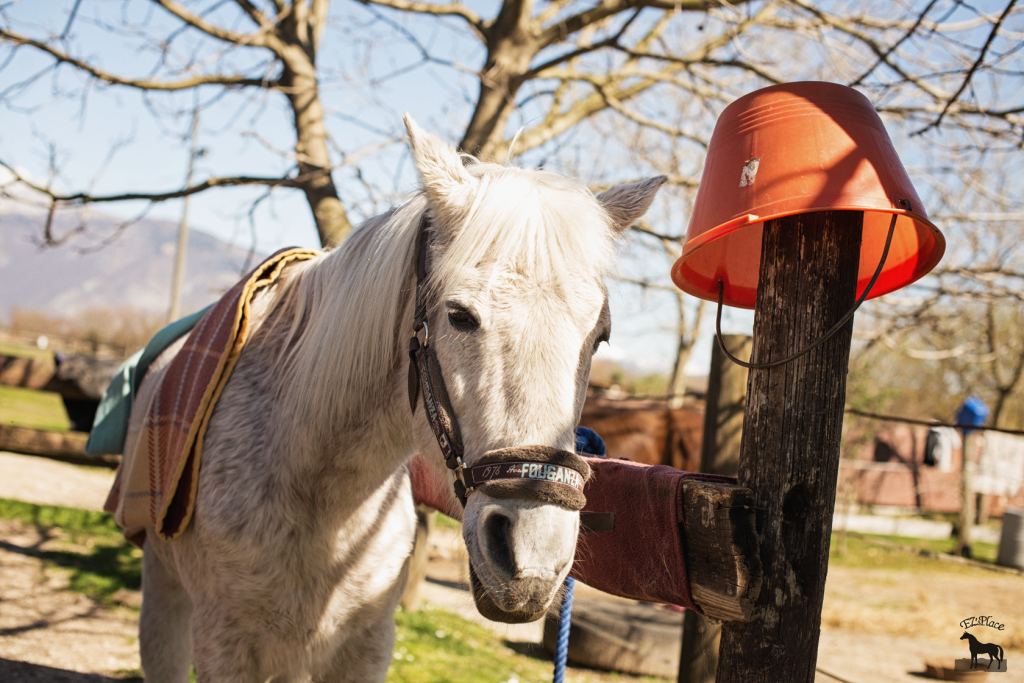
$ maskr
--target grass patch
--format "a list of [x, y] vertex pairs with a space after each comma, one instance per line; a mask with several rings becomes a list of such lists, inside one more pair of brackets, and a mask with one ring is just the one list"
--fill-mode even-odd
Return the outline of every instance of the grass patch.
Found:
[[428, 604], [427, 609], [417, 612], [407, 612], [401, 609], [396, 612], [396, 640], [392, 663], [386, 680], [390, 683], [476, 683], [480, 681], [507, 681], [514, 679], [526, 683], [549, 681], [552, 675], [552, 663], [516, 653], [488, 630], [442, 610], [430, 609]]
[[436, 528], [443, 528], [459, 530], [461, 531], [462, 526], [461, 522], [439, 512], [436, 516], [435, 521]]
[[36, 346], [7, 341], [0, 341], [0, 355], [31, 358], [36, 359], [53, 359], [54, 352], [54, 348], [44, 349], [40, 349]]
[[[852, 568], [925, 571], [978, 571], [975, 567], [943, 562], [903, 549], [889, 547], [871, 542], [875, 539], [892, 542], [905, 546], [938, 553], [950, 554], [955, 546], [955, 539], [922, 539], [884, 535], [870, 535], [856, 536], [845, 534], [833, 534], [830, 546], [829, 563]], [[973, 559], [994, 563], [998, 548], [993, 544], [976, 542], [973, 546]]]
[[25, 388], [0, 386], [0, 424], [13, 425], [45, 430], [68, 431], [71, 425], [60, 396], [52, 392], [44, 392]]
[[[956, 546], [956, 539], [951, 537], [946, 539], [925, 539], [888, 535], [872, 535], [872, 538], [877, 538], [907, 546], [942, 554], [952, 554]], [[983, 562], [995, 563], [998, 553], [998, 544], [975, 541], [972, 545], [972, 559]]]
[[[410, 613], [399, 608], [396, 612], [396, 639], [392, 662], [386, 679], [387, 683], [476, 683], [483, 681], [498, 683], [538, 683], [552, 681], [553, 663], [547, 653], [534, 644], [510, 643], [501, 639], [485, 628], [446, 611], [432, 608], [428, 603], [422, 611]], [[633, 683], [665, 683], [668, 679], [583, 669], [567, 672], [567, 680], [591, 683], [614, 681], [629, 681]]]
[[0, 518], [13, 519], [36, 528], [46, 541], [38, 547], [24, 551], [42, 560], [46, 565], [70, 570], [68, 589], [81, 593], [102, 604], [111, 604], [113, 595], [122, 589], [137, 590], [141, 587], [141, 565], [142, 551], [126, 542], [120, 528], [110, 514], [58, 506], [38, 505], [0, 498]]

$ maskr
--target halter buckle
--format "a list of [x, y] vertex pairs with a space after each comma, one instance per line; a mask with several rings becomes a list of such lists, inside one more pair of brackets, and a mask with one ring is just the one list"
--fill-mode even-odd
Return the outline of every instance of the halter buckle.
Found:
[[473, 492], [475, 487], [468, 486], [463, 472], [467, 467], [460, 456], [456, 456], [457, 465], [452, 471], [454, 482], [454, 491], [456, 496], [465, 507], [469, 494]]

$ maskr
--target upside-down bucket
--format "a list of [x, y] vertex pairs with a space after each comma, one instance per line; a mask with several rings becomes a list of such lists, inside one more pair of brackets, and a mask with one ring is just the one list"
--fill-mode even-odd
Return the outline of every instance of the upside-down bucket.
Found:
[[681, 257], [672, 268], [672, 280], [685, 292], [704, 299], [718, 301], [720, 279], [724, 286], [724, 304], [744, 308], [755, 307], [761, 254], [762, 228], [767, 220], [804, 213], [828, 210], [854, 210], [864, 212], [857, 296], [863, 293], [879, 264], [894, 213], [897, 217], [892, 242], [884, 267], [868, 298], [873, 298], [908, 285], [927, 274], [940, 260], [946, 247], [942, 234], [929, 220], [880, 119], [868, 99], [847, 86], [821, 82], [800, 82], [769, 87], [739, 98], [724, 110], [714, 130]]

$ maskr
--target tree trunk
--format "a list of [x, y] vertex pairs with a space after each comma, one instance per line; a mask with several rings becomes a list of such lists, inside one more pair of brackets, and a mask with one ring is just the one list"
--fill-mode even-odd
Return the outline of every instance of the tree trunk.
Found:
[[[738, 472], [743, 432], [743, 423], [749, 374], [748, 370], [726, 358], [717, 344], [713, 342], [706, 403], [701, 459], [701, 471], [732, 476], [736, 476]], [[749, 361], [752, 348], [751, 336], [738, 335], [723, 335], [723, 340], [732, 355], [743, 361]]]
[[292, 107], [296, 133], [295, 149], [300, 177], [305, 178], [302, 187], [314, 217], [321, 245], [325, 248], [334, 247], [341, 243], [352, 229], [344, 207], [341, 202], [330, 172], [331, 166], [323, 117], [323, 110], [319, 95], [315, 66], [301, 49], [294, 47], [294, 55], [284, 61], [281, 83]]
[[[721, 683], [813, 683], [837, 482], [852, 321], [831, 338], [806, 355], [778, 368], [751, 370], [738, 483], [753, 490], [759, 517], [758, 537], [764, 578], [749, 622], [724, 624], [717, 680]], [[774, 361], [800, 350], [816, 340], [843, 316], [855, 302], [863, 216], [862, 212], [826, 211], [768, 221], [764, 227], [752, 357], [756, 362]]]
[[486, 161], [496, 161], [492, 158], [494, 148], [501, 142], [515, 96], [506, 74], [502, 73], [497, 68], [493, 78], [481, 79], [480, 92], [475, 110], [463, 138], [459, 144], [459, 149]]
[[515, 96], [523, 82], [521, 77], [529, 71], [530, 64], [541, 46], [536, 38], [530, 31], [532, 0], [506, 0], [494, 22], [488, 29], [487, 40], [488, 55], [480, 75], [480, 90], [475, 109], [459, 147], [463, 151], [487, 161], [494, 161], [491, 157], [495, 149], [502, 141], [509, 116], [515, 105]]
[[705, 304], [705, 300], [700, 300], [696, 313], [693, 330], [688, 335], [688, 328], [685, 315], [685, 300], [682, 292], [676, 292], [678, 308], [677, 343], [677, 354], [669, 384], [668, 393], [669, 399], [668, 404], [670, 409], [678, 409], [683, 406], [687, 384], [685, 368], [691, 354], [693, 346], [700, 333]]

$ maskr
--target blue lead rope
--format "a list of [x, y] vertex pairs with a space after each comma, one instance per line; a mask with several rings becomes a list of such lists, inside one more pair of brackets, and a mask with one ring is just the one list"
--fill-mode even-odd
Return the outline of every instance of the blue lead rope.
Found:
[[553, 683], [563, 683], [566, 669], [572, 608], [573, 607], [575, 579], [567, 577], [565, 581], [565, 591], [559, 617], [559, 628], [555, 656], [555, 663]]
[[[574, 595], [575, 579], [570, 576], [564, 582], [565, 590], [559, 616], [559, 627], [554, 660], [555, 664], [553, 679], [553, 683], [564, 683], [568, 649], [572, 610]], [[576, 428], [576, 441], [575, 448], [577, 452], [605, 457], [606, 453], [606, 447], [602, 438], [592, 430], [582, 426]]]

